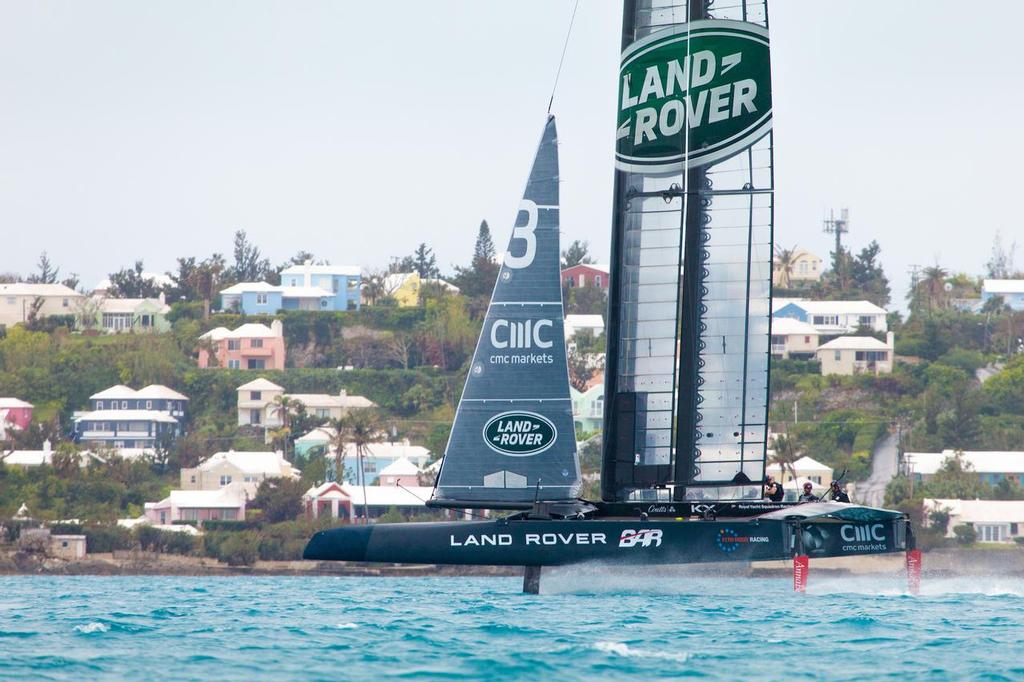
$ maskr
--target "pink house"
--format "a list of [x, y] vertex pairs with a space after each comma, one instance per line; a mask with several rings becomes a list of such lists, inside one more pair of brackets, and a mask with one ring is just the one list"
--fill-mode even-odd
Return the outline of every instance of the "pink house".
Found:
[[608, 290], [610, 266], [595, 264], [579, 264], [562, 270], [561, 275], [563, 286], [571, 288], [578, 287], [595, 287]]
[[213, 366], [235, 369], [284, 369], [286, 349], [283, 334], [283, 326], [280, 320], [274, 320], [270, 326], [253, 323], [244, 324], [234, 330], [218, 327], [199, 337], [201, 341], [209, 342], [212, 347], [215, 361], [211, 358], [206, 344], [202, 344], [198, 356], [198, 364], [201, 369]]
[[383, 468], [378, 474], [379, 486], [401, 486], [406, 487], [419, 486], [419, 470], [414, 463], [405, 457], [401, 457]]
[[145, 515], [152, 524], [167, 525], [177, 521], [194, 521], [221, 520], [240, 521], [245, 520], [245, 515], [247, 496], [243, 483], [233, 483], [215, 490], [172, 490], [169, 496], [159, 502], [145, 504]]
[[25, 401], [15, 398], [0, 398], [0, 440], [8, 438], [7, 429], [11, 428], [20, 430], [27, 429], [32, 419], [33, 409], [33, 405]]

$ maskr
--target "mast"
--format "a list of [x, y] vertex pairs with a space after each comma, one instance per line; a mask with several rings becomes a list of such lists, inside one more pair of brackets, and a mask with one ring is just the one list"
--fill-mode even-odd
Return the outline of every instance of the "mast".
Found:
[[612, 273], [609, 297], [602, 497], [608, 501], [632, 499], [730, 499], [759, 497], [764, 468], [767, 409], [772, 221], [771, 98], [765, 0], [749, 0], [717, 9], [707, 0], [658, 5], [647, 0], [626, 0], [624, 7], [612, 244]]

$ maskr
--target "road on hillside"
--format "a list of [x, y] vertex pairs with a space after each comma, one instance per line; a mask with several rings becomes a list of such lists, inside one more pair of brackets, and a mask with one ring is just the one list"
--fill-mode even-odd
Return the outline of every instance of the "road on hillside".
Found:
[[888, 433], [876, 444], [872, 454], [872, 471], [867, 481], [856, 487], [856, 502], [869, 506], [878, 507], [883, 506], [886, 486], [896, 474], [898, 469], [898, 436], [894, 433]]

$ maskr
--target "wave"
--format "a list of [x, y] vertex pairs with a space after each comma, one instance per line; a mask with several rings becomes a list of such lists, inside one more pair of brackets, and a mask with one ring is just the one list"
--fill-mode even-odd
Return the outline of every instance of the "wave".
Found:
[[685, 652], [671, 652], [634, 648], [623, 642], [607, 641], [599, 641], [594, 644], [594, 648], [601, 652], [629, 658], [640, 658], [648, 660], [655, 659], [679, 662], [685, 662], [690, 658], [690, 654]]

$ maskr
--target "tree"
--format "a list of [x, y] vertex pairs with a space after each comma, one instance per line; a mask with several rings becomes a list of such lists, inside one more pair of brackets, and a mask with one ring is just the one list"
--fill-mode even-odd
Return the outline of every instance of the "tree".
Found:
[[231, 272], [232, 277], [235, 282], [254, 282], [263, 281], [271, 271], [270, 260], [262, 257], [260, 249], [256, 245], [249, 241], [245, 230], [236, 230], [234, 238], [234, 265]]
[[29, 276], [28, 282], [32, 283], [49, 284], [56, 283], [59, 272], [59, 267], [55, 267], [50, 260], [46, 251], [44, 249], [41, 253], [37, 263], [38, 273]]
[[864, 248], [850, 264], [851, 268], [851, 278], [854, 286], [860, 296], [883, 308], [888, 305], [890, 297], [890, 289], [888, 281], [881, 266], [877, 261], [881, 246], [874, 239], [868, 246]]
[[980, 499], [985, 497], [985, 488], [971, 465], [963, 459], [962, 452], [957, 451], [953, 456], [947, 458], [925, 486], [926, 496], [939, 499]]
[[481, 265], [494, 262], [496, 253], [488, 224], [486, 220], [482, 220], [478, 230], [472, 262], [473, 269], [480, 269]]
[[74, 306], [74, 313], [76, 321], [76, 326], [81, 330], [87, 331], [96, 328], [100, 322], [100, 313], [104, 299], [99, 297], [83, 296], [75, 301]]
[[153, 279], [143, 275], [143, 260], [137, 260], [132, 268], [125, 268], [109, 275], [110, 287], [107, 292], [108, 296], [115, 298], [156, 298], [160, 292], [160, 288]]
[[596, 368], [589, 362], [586, 354], [581, 352], [575, 346], [567, 355], [569, 378], [570, 385], [576, 390], [581, 393], [586, 391], [588, 384], [596, 373]]
[[591, 264], [594, 262], [589, 253], [589, 243], [586, 241], [574, 240], [562, 253], [561, 268], [565, 269], [580, 264]]
[[780, 485], [783, 481], [785, 473], [788, 469], [792, 480], [796, 479], [796, 471], [793, 464], [801, 457], [801, 449], [798, 442], [794, 436], [783, 434], [777, 434], [773, 442], [773, 454], [770, 460], [770, 463], [779, 465], [782, 472], [780, 479]]
[[346, 447], [348, 443], [347, 424], [344, 419], [334, 419], [329, 420], [328, 425], [332, 432], [330, 440], [330, 446], [333, 451], [334, 457], [333, 466], [334, 464], [333, 480], [342, 485], [345, 481], [345, 462], [347, 455]]
[[80, 283], [80, 278], [78, 273], [72, 272], [65, 278], [60, 283], [71, 289], [77, 289]]
[[910, 291], [911, 309], [918, 310], [923, 308], [929, 312], [946, 307], [947, 303], [947, 294], [945, 290], [946, 280], [948, 272], [937, 264], [923, 270], [921, 279], [917, 283], [916, 287]]
[[791, 277], [793, 270], [797, 248], [796, 246], [789, 249], [783, 249], [776, 246], [773, 266], [777, 275], [778, 287], [781, 289], [789, 289], [791, 286]]
[[305, 489], [300, 479], [279, 478], [277, 479], [266, 479], [261, 482], [257, 490], [255, 497], [248, 506], [262, 510], [262, 520], [271, 523], [278, 523], [293, 520], [302, 513], [302, 503], [301, 498]]
[[998, 230], [994, 237], [990, 259], [985, 264], [987, 279], [1007, 279], [1014, 278], [1017, 273], [1015, 262], [1015, 254], [1017, 246], [1015, 241], [1011, 243], [1008, 249], [1003, 246], [1001, 234]]
[[422, 280], [435, 278], [439, 275], [435, 256], [431, 249], [424, 243], [420, 243], [413, 255], [414, 263], [414, 269], [419, 275]]
[[357, 457], [358, 479], [363, 489], [363, 523], [368, 524], [368, 506], [366, 500], [365, 458], [368, 453], [368, 445], [381, 440], [382, 436], [382, 423], [379, 413], [373, 409], [359, 409], [352, 411], [341, 420], [343, 428], [338, 432], [346, 434], [345, 442], [350, 443], [355, 451]]
[[276, 416], [280, 418], [281, 424], [280, 428], [275, 434], [282, 438], [282, 449], [285, 455], [287, 455], [287, 447], [291, 434], [291, 428], [292, 419], [301, 404], [299, 401], [284, 394], [281, 394], [274, 397], [271, 407], [271, 412]]
[[376, 305], [392, 293], [387, 291], [387, 271], [376, 270], [369, 271], [361, 280], [361, 289], [362, 295], [366, 302], [371, 305]]

